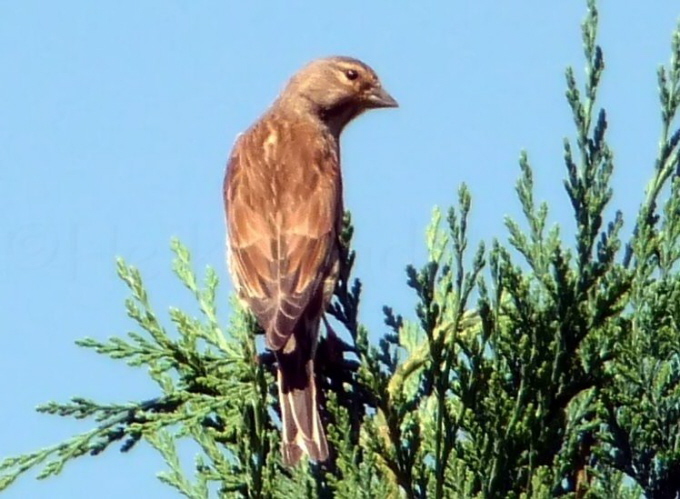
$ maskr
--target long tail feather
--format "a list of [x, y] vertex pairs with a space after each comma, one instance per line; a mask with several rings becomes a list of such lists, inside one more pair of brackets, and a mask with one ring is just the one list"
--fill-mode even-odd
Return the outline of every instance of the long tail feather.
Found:
[[328, 446], [317, 405], [316, 388], [313, 376], [313, 361], [309, 360], [302, 373], [297, 373], [286, 370], [285, 363], [280, 364], [278, 378], [279, 396], [282, 418], [282, 445], [283, 463], [287, 466], [295, 466], [305, 452], [310, 458], [316, 461], [325, 461], [329, 455]]

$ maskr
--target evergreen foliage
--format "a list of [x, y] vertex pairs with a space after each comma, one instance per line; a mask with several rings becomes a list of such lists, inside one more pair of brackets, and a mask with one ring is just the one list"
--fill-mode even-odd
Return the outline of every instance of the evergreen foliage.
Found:
[[[351, 249], [352, 223], [346, 216], [342, 274], [329, 312], [345, 330], [327, 334], [319, 346], [318, 377], [325, 395], [325, 420], [333, 452], [330, 462], [289, 469], [281, 467], [277, 407], [271, 354], [258, 352], [255, 338], [263, 332], [235, 300], [230, 324], [224, 329], [215, 318], [216, 273], [210, 268], [199, 283], [186, 248], [174, 240], [174, 271], [200, 306], [199, 318], [171, 307], [167, 323], [153, 310], [139, 271], [119, 259], [118, 274], [132, 293], [125, 305], [138, 330], [104, 342], [84, 338], [77, 344], [135, 367], [145, 367], [159, 387], [159, 397], [133, 404], [105, 404], [81, 398], [39, 406], [40, 412], [94, 421], [95, 427], [62, 443], [0, 462], [0, 491], [31, 469], [39, 468], [38, 479], [56, 475], [74, 458], [102, 453], [112, 444], [129, 453], [142, 439], [157, 449], [168, 465], [158, 478], [188, 498], [227, 497], [358, 497], [461, 498], [630, 497], [671, 498], [680, 497], [680, 133], [677, 116], [680, 103], [680, 25], [673, 35], [671, 63], [658, 72], [662, 125], [658, 157], [629, 241], [622, 240], [623, 213], [609, 213], [614, 156], [607, 142], [607, 114], [596, 105], [605, 56], [596, 41], [598, 16], [595, 0], [589, 0], [587, 15], [582, 27], [586, 69], [582, 87], [571, 67], [566, 71], [567, 99], [575, 121], [575, 137], [564, 140], [565, 187], [576, 224], [574, 243], [565, 241], [558, 226], [548, 227], [548, 205], [534, 200], [533, 174], [528, 155], [522, 152], [517, 190], [525, 221], [505, 220], [510, 240], [470, 249], [468, 239], [471, 196], [465, 185], [458, 190], [458, 205], [445, 213], [436, 209], [426, 237], [429, 259], [421, 268], [407, 267], [407, 282], [417, 297], [415, 321], [409, 321], [385, 306], [385, 322], [389, 330], [375, 345], [357, 316], [362, 284], [351, 276], [355, 255]], [[192, 474], [180, 467], [176, 442], [189, 438], [201, 446]]]

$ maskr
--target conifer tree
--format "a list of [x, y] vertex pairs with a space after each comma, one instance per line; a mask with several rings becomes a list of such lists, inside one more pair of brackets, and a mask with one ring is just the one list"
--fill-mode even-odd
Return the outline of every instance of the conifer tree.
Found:
[[[324, 394], [326, 427], [333, 450], [330, 461], [287, 469], [280, 462], [278, 412], [272, 355], [255, 347], [261, 331], [252, 317], [233, 300], [230, 324], [218, 324], [216, 310], [217, 275], [210, 267], [200, 279], [192, 268], [189, 252], [179, 241], [173, 241], [174, 272], [198, 303], [199, 315], [170, 307], [168, 319], [154, 310], [139, 270], [119, 259], [117, 273], [131, 292], [125, 308], [137, 331], [104, 342], [86, 338], [77, 345], [146, 370], [159, 387], [157, 397], [131, 404], [107, 404], [83, 398], [40, 406], [41, 413], [92, 420], [93, 429], [52, 446], [0, 461], [0, 491], [29, 470], [38, 469], [41, 480], [60, 473], [71, 460], [87, 455], [95, 456], [114, 446], [127, 453], [145, 442], [160, 452], [168, 467], [157, 476], [179, 494], [194, 499], [218, 497], [461, 498], [631, 497], [670, 498], [680, 497], [680, 123], [680, 25], [673, 34], [671, 61], [657, 72], [662, 119], [659, 149], [639, 212], [625, 217], [635, 228], [628, 241], [620, 236], [625, 215], [611, 207], [614, 155], [607, 141], [607, 113], [596, 105], [606, 58], [597, 42], [598, 14], [595, 0], [589, 0], [582, 30], [586, 67], [582, 85], [573, 68], [566, 69], [566, 97], [576, 129], [564, 142], [565, 190], [575, 223], [575, 241], [565, 240], [558, 225], [549, 226], [549, 206], [536, 200], [529, 154], [521, 152], [516, 190], [525, 220], [506, 219], [509, 237], [470, 249], [468, 219], [473, 199], [466, 185], [459, 188], [457, 206], [445, 211], [436, 209], [425, 236], [429, 259], [419, 268], [407, 267], [407, 283], [416, 298], [414, 322], [385, 306], [386, 334], [369, 334], [357, 315], [363, 284], [353, 276], [352, 223], [348, 214], [345, 220], [341, 275], [329, 313], [344, 329], [321, 340], [317, 375]], [[181, 468], [176, 444], [189, 438], [201, 447], [193, 471]]]

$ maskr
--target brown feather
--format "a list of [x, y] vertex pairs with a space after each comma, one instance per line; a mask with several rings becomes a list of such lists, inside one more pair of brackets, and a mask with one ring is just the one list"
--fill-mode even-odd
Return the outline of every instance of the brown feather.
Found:
[[[278, 364], [279, 395], [282, 414], [284, 464], [294, 465], [304, 452], [317, 461], [328, 459], [328, 447], [317, 405], [316, 388], [314, 380], [314, 359], [320, 321], [331, 298], [338, 274], [338, 238], [343, 212], [339, 146], [339, 136], [346, 124], [365, 110], [374, 107], [392, 107], [397, 104], [382, 88], [373, 70], [356, 59], [337, 57], [314, 61], [293, 77], [284, 91], [267, 113], [237, 140], [228, 163], [224, 184], [224, 198], [228, 231], [228, 261], [236, 289], [265, 331], [267, 347], [275, 352]], [[349, 70], [357, 72], [357, 78], [347, 77]]]
[[[225, 187], [227, 203], [227, 221], [230, 228], [230, 247], [233, 270], [238, 276], [242, 296], [251, 308], [267, 333], [267, 346], [275, 351], [283, 347], [314, 292], [324, 277], [333, 245], [337, 244], [336, 220], [341, 212], [341, 185], [337, 144], [330, 135], [322, 141], [316, 140], [314, 149], [309, 148], [306, 139], [321, 132], [308, 124], [271, 119], [256, 125], [238, 141], [229, 164]], [[277, 142], [271, 155], [262, 155], [262, 146], [272, 132], [287, 140], [283, 143]]]

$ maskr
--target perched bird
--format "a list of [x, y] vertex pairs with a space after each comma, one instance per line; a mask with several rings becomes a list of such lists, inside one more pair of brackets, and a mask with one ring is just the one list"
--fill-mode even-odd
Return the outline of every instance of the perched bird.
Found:
[[227, 259], [236, 290], [266, 332], [266, 346], [274, 352], [278, 367], [278, 388], [282, 419], [282, 451], [284, 464], [294, 466], [305, 452], [312, 460], [323, 461], [328, 458], [328, 446], [318, 409], [314, 373], [314, 358], [321, 319], [332, 297], [338, 274], [339, 241], [343, 212], [339, 142], [340, 134], [349, 122], [367, 109], [397, 107], [397, 102], [384, 90], [376, 73], [365, 63], [351, 57], [330, 57], [312, 61], [291, 78], [280, 95], [262, 117], [237, 139], [228, 162], [223, 189], [228, 234]]

